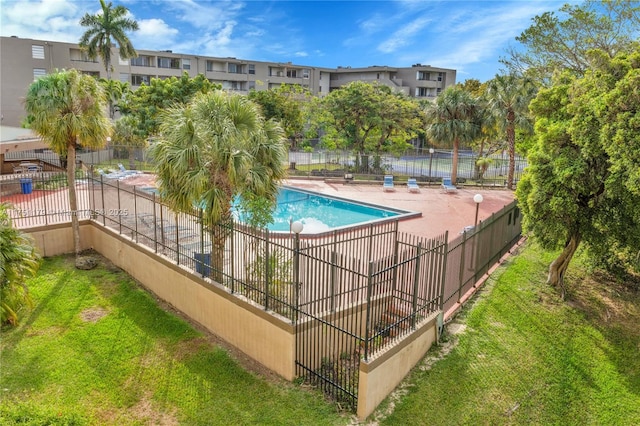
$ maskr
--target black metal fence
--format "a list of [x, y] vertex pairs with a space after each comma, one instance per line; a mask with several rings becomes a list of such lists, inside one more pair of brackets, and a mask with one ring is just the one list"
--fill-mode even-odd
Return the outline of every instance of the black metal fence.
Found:
[[[431, 240], [398, 232], [397, 220], [313, 236], [253, 229], [238, 223], [210, 228], [205, 227], [198, 209], [188, 213], [176, 213], [163, 204], [151, 188], [137, 188], [112, 179], [88, 177], [79, 180], [77, 186], [80, 214], [120, 233], [202, 276], [211, 278], [239, 297], [259, 306], [296, 326], [296, 373], [342, 404], [355, 408], [357, 404], [359, 362], [369, 359], [412, 333], [424, 318], [440, 310], [447, 312], [474, 286], [478, 279], [516, 243], [520, 234], [520, 214], [515, 202], [449, 243], [447, 233]], [[32, 192], [2, 198], [18, 206], [9, 212], [18, 227], [44, 225], [69, 220], [66, 181], [62, 176], [41, 174], [32, 178]]]
[[[399, 179], [413, 177], [419, 182], [428, 183], [440, 182], [442, 178], [451, 176], [453, 160], [451, 150], [443, 149], [431, 150], [425, 149], [414, 149], [399, 155], [384, 154], [374, 155], [362, 155], [349, 151], [330, 151], [318, 150], [310, 152], [300, 151], [291, 151], [288, 156], [289, 174], [293, 176], [336, 178], [343, 178], [346, 173], [357, 179], [381, 179], [385, 175], [393, 175]], [[468, 182], [483, 186], [504, 186], [508, 171], [508, 155], [505, 151], [488, 155], [483, 167], [477, 166], [478, 154], [469, 150], [461, 150], [458, 159], [458, 180], [462, 183]], [[100, 150], [79, 150], [78, 159], [82, 164], [106, 171], [118, 170], [120, 163], [128, 169], [153, 170], [154, 164], [146, 149], [139, 148], [131, 149], [125, 146], [112, 145]], [[6, 161], [36, 160], [55, 165], [61, 165], [58, 155], [49, 150], [35, 150], [7, 154]], [[514, 179], [518, 182], [527, 163], [526, 159], [517, 156], [515, 162], [515, 172]]]
[[[347, 173], [355, 179], [382, 179], [384, 175], [393, 175], [401, 180], [410, 177], [426, 184], [440, 182], [443, 177], [451, 177], [453, 162], [453, 154], [451, 150], [440, 149], [431, 151], [427, 149], [415, 149], [399, 155], [382, 154], [360, 155], [350, 151], [333, 151], [289, 152], [289, 175], [310, 177], [343, 178]], [[482, 186], [504, 186], [507, 178], [509, 163], [507, 152], [496, 153], [486, 156], [482, 167], [477, 165], [478, 154], [470, 150], [460, 151], [458, 158], [457, 175], [459, 183], [471, 183]], [[514, 167], [514, 178], [516, 182], [521, 178], [523, 170], [527, 165], [526, 159], [516, 155]]]

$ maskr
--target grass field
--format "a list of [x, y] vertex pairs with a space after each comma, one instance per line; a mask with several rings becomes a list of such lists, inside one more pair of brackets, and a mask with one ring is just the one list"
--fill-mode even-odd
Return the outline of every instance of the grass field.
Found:
[[[69, 257], [47, 258], [38, 276], [29, 283], [36, 306], [16, 329], [3, 329], [0, 362], [0, 424], [200, 425], [257, 424], [292, 425], [353, 424], [352, 415], [340, 412], [315, 391], [277, 379], [160, 305], [122, 272], [106, 263], [91, 271], [77, 271]], [[443, 340], [364, 424], [401, 425], [640, 425], [640, 280], [617, 282], [601, 274], [591, 278], [578, 258], [569, 270], [567, 301], [560, 300], [556, 291], [544, 284], [546, 268], [552, 256], [529, 244], [492, 277], [476, 299], [450, 324]]]
[[[553, 257], [529, 245], [486, 287], [473, 307], [464, 311], [449, 328], [450, 332], [441, 346], [430, 353], [426, 362], [414, 370], [402, 387], [403, 398], [390, 398], [377, 414], [382, 424], [391, 425], [499, 425], [506, 424], [529, 425], [640, 425], [640, 283], [636, 281], [620, 283], [600, 275], [596, 282], [586, 276], [586, 268], [578, 259], [570, 269], [568, 299], [561, 301], [556, 291], [544, 284], [546, 268]], [[448, 353], [444, 359], [432, 363], [444, 353]]]
[[317, 392], [247, 370], [225, 349], [172, 313], [162, 310], [151, 296], [139, 288], [124, 272], [105, 264], [89, 272], [74, 269], [72, 257], [56, 257], [45, 261], [38, 275], [29, 285], [35, 300], [35, 308], [16, 329], [3, 329], [1, 348], [0, 393], [0, 425], [49, 425], [158, 425], [186, 424], [190, 425], [255, 424], [290, 425], [345, 424], [345, 418]]

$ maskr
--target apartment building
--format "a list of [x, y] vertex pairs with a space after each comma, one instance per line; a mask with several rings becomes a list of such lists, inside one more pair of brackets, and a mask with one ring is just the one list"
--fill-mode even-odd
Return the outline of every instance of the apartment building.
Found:
[[[209, 57], [163, 51], [137, 50], [139, 57], [126, 60], [119, 59], [114, 49], [112, 78], [130, 83], [134, 89], [150, 82], [152, 78], [180, 77], [186, 71], [191, 77], [202, 73], [212, 82], [220, 84], [223, 89], [245, 94], [252, 90], [265, 90], [285, 84], [300, 85], [310, 90], [314, 95], [323, 96], [335, 89], [352, 81], [377, 81], [407, 95], [421, 99], [433, 99], [445, 88], [455, 83], [456, 71], [452, 69], [437, 68], [426, 65], [416, 64], [409, 67], [374, 66], [363, 68], [340, 67], [336, 68], [322, 68], [290, 63], [267, 62], [233, 58]], [[2, 126], [19, 126], [24, 114], [23, 100], [29, 85], [36, 79], [56, 69], [67, 69], [74, 68], [96, 77], [107, 77], [101, 58], [91, 60], [78, 44], [11, 37], [0, 37], [0, 112], [2, 116]]]

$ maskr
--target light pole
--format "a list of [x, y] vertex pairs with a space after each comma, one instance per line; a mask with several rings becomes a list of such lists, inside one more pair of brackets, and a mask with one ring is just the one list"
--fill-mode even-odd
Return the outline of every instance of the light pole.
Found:
[[429, 168], [429, 186], [431, 185], [432, 169], [432, 165], [433, 155], [435, 151], [434, 148], [429, 148], [430, 157]]
[[474, 223], [474, 229], [477, 225], [478, 221], [479, 207], [480, 205], [483, 201], [483, 196], [480, 194], [475, 194], [473, 198], [473, 200], [476, 204], [475, 218]]
[[291, 223], [290, 228], [295, 233], [294, 242], [294, 259], [293, 257], [294, 279], [295, 303], [293, 320], [294, 324], [296, 323], [298, 318], [299, 302], [299, 290], [300, 285], [299, 278], [299, 256], [300, 252], [299, 247], [299, 236], [302, 231], [304, 227], [302, 223], [297, 221]]
[[[110, 163], [111, 157], [110, 152], [110, 148], [111, 138], [109, 135], [106, 139], [106, 143], [107, 153], [109, 163]], [[99, 160], [100, 162], [100, 159]]]

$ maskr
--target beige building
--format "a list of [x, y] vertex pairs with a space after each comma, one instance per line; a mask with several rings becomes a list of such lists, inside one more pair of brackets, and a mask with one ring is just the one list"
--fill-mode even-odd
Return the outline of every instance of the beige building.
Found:
[[[232, 58], [208, 57], [162, 51], [137, 50], [139, 57], [121, 61], [114, 49], [112, 78], [130, 83], [133, 88], [149, 83], [152, 78], [166, 78], [188, 72], [191, 77], [202, 73], [212, 82], [221, 84], [224, 89], [246, 94], [251, 90], [265, 90], [285, 84], [298, 84], [308, 89], [315, 95], [321, 96], [352, 81], [377, 81], [407, 95], [420, 99], [433, 99], [446, 87], [455, 84], [456, 71], [452, 69], [437, 68], [426, 65], [416, 64], [410, 67], [400, 67], [374, 66], [363, 68], [340, 67], [336, 68], [321, 68], [290, 63], [266, 62]], [[29, 85], [37, 78], [58, 69], [74, 68], [97, 77], [107, 77], [101, 59], [90, 60], [77, 44], [10, 37], [0, 37], [0, 111], [2, 115], [2, 126], [19, 126], [24, 116], [23, 100]]]

